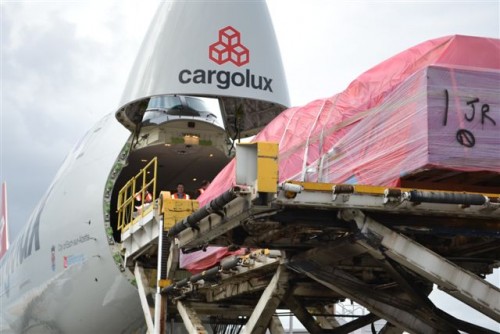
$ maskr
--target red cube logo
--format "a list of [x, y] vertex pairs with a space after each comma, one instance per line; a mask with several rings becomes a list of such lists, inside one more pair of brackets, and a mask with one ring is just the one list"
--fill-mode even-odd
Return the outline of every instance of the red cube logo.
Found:
[[224, 44], [220, 42], [215, 42], [217, 43], [212, 44], [209, 49], [209, 58], [218, 64], [222, 64], [228, 61], [229, 57], [229, 50]]
[[229, 61], [239, 67], [249, 63], [249, 50], [241, 42], [241, 33], [229, 25], [219, 31], [219, 40], [209, 46], [209, 59], [220, 65], [221, 65]]
[[236, 30], [230, 26], [224, 28], [219, 31], [219, 41], [223, 43], [224, 45], [228, 46], [232, 46], [240, 43], [240, 33]]
[[230, 55], [231, 57], [231, 61], [238, 66], [246, 65], [249, 61], [249, 51], [245, 46], [241, 45], [235, 45], [232, 49], [232, 51]]

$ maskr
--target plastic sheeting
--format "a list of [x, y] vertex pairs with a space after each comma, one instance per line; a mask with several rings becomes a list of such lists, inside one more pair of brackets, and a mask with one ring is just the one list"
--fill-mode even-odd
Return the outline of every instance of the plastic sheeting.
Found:
[[182, 253], [180, 255], [180, 267], [189, 271], [193, 273], [197, 273], [209, 268], [213, 267], [219, 264], [221, 259], [231, 255], [243, 255], [246, 253], [246, 249], [242, 249], [235, 251], [229, 251], [227, 247], [208, 247], [204, 250], [186, 254]]
[[[376, 185], [395, 185], [402, 174], [409, 172], [401, 168], [406, 163], [408, 170], [415, 170], [418, 164], [437, 164], [460, 170], [493, 170], [499, 173], [498, 164], [500, 150], [495, 150], [500, 132], [500, 101], [498, 74], [500, 67], [500, 40], [496, 39], [465, 36], [447, 36], [419, 44], [385, 61], [364, 73], [350, 84], [346, 90], [329, 98], [314, 101], [302, 107], [289, 108], [277, 117], [256, 136], [255, 141], [273, 141], [279, 143], [279, 180], [299, 180], [333, 182], [351, 181]], [[201, 206], [235, 184], [234, 159], [213, 181], [211, 185], [199, 200]], [[481, 139], [477, 137], [475, 146], [469, 150], [452, 138], [462, 128], [488, 140], [488, 146], [480, 146]], [[391, 176], [386, 169], [382, 178], [368, 177], [372, 169], [390, 159], [390, 165], [396, 164]], [[349, 162], [345, 154], [352, 150], [365, 154], [371, 151], [371, 164], [363, 174], [358, 170], [363, 163], [359, 155], [352, 154]], [[437, 128], [443, 122], [445, 103], [444, 90], [448, 90], [448, 122], [445, 127]], [[486, 118], [481, 122], [481, 107], [489, 105], [488, 115], [493, 121]], [[465, 166], [464, 152], [474, 153]], [[476, 110], [474, 118], [471, 123], [464, 117], [472, 117], [472, 104]], [[428, 82], [426, 77], [431, 65], [434, 71]], [[338, 159], [343, 152], [343, 164]], [[402, 152], [401, 146], [406, 146], [406, 153]], [[319, 170], [322, 163], [325, 170]], [[471, 104], [475, 99], [480, 101]], [[336, 164], [336, 170], [331, 169]]]
[[[329, 98], [314, 101], [302, 107], [289, 108], [272, 121], [253, 140], [279, 142], [279, 182], [289, 180], [341, 183], [358, 183], [375, 185], [396, 186], [402, 176], [423, 169], [436, 167], [466, 171], [493, 171], [500, 174], [500, 73], [500, 40], [496, 39], [464, 36], [447, 36], [419, 44], [385, 61], [364, 73], [351, 83], [346, 90]], [[235, 184], [235, 161], [233, 160], [212, 182], [209, 188], [198, 200], [202, 206]], [[195, 270], [203, 269], [195, 264], [203, 258], [203, 253], [195, 253], [181, 259], [181, 264]], [[225, 252], [219, 249], [218, 256], [223, 257]]]
[[423, 170], [436, 169], [467, 171], [487, 171], [500, 173], [500, 72], [485, 71], [433, 66], [419, 71], [411, 76], [389, 95], [381, 105], [375, 108], [348, 133], [337, 142], [330, 151], [322, 156], [315, 170], [308, 171], [305, 176], [310, 181], [353, 183], [392, 186], [398, 186], [400, 178]]

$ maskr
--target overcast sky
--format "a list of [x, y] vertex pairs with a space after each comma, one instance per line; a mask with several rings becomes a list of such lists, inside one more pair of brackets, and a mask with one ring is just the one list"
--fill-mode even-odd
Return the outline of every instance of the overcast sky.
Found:
[[[9, 196], [9, 216], [11, 241], [15, 238], [52, 180], [58, 168], [71, 148], [90, 126], [104, 115], [116, 110], [127, 77], [149, 23], [159, 2], [151, 0], [131, 1], [7, 1], [1, 0], [1, 164], [1, 180], [7, 180]], [[342, 90], [361, 73], [389, 57], [423, 41], [447, 35], [460, 34], [500, 38], [499, 0], [485, 1], [287, 1], [270, 0], [268, 4], [280, 46], [289, 88], [292, 105], [302, 105], [315, 99], [332, 96]], [[500, 285], [497, 274], [495, 285]]]

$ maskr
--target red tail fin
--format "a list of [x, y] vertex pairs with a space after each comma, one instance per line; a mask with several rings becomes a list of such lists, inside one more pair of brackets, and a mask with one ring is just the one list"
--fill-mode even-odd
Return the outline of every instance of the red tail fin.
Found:
[[9, 242], [7, 216], [7, 192], [6, 185], [5, 181], [2, 185], [2, 197], [1, 204], [0, 219], [1, 217], [0, 224], [0, 259], [3, 257], [9, 247]]

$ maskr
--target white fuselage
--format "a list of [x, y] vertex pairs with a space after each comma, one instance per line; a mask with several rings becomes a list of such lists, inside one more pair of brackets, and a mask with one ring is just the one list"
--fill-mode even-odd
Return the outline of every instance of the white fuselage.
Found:
[[121, 272], [114, 261], [112, 251], [113, 243], [107, 236], [104, 226], [103, 195], [106, 181], [117, 156], [130, 135], [115, 119], [112, 115], [108, 115], [92, 128], [68, 156], [49, 189], [31, 217], [29, 222], [0, 263], [2, 282], [0, 293], [2, 319], [14, 332], [51, 333], [101, 333], [120, 332], [142, 326], [143, 318], [137, 291], [126, 276], [127, 272]]

